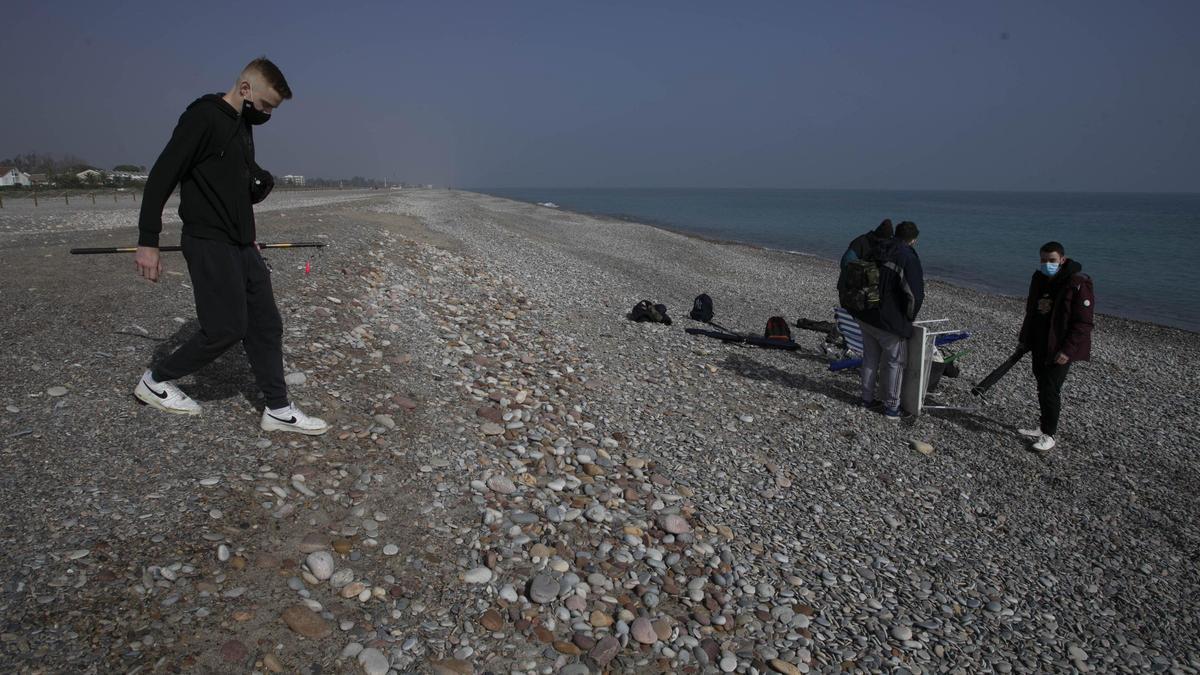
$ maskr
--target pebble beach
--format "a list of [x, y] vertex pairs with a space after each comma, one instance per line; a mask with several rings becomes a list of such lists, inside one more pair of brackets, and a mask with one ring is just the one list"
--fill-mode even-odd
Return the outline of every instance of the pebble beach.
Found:
[[[968, 390], [1014, 349], [1024, 301], [931, 282], [922, 315], [972, 333], [960, 378], [943, 380], [935, 401], [962, 410], [933, 410], [900, 424], [857, 407], [858, 374], [829, 371], [820, 333], [793, 328], [799, 351], [766, 350], [687, 335], [692, 299], [702, 291], [714, 297], [717, 323], [759, 334], [769, 316], [830, 320], [835, 303], [835, 261], [689, 237], [657, 228], [457, 190], [279, 191], [258, 210], [259, 241], [326, 241], [324, 250], [267, 252], [284, 326], [285, 370], [294, 402], [335, 427], [319, 439], [260, 432], [257, 391], [240, 347], [178, 384], [205, 409], [199, 418], [179, 419], [138, 405], [130, 393], [140, 372], [197, 330], [183, 258], [165, 253], [166, 276], [155, 286], [136, 277], [131, 256], [69, 256], [69, 247], [130, 245], [136, 241], [136, 203], [32, 206], [7, 199], [0, 213], [0, 618], [0, 667], [14, 673], [800, 673], [1200, 672], [1200, 411], [1200, 341], [1195, 333], [1105, 315], [1100, 278], [1092, 361], [1070, 370], [1057, 449], [1031, 453], [1015, 430], [1037, 421], [1035, 386], [1026, 361], [979, 400]], [[667, 304], [673, 325], [630, 323], [624, 315], [641, 299]], [[179, 223], [168, 218], [163, 242], [177, 240]]]

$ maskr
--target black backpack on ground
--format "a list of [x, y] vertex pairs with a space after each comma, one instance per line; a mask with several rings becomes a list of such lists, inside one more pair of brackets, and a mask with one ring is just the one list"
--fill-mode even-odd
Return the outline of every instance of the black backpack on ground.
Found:
[[703, 323], [707, 323], [711, 322], [714, 316], [714, 310], [712, 298], [707, 294], [701, 294], [694, 299], [693, 307], [689, 314], [690, 318]]
[[773, 316], [768, 319], [764, 333], [764, 339], [787, 342], [792, 342], [790, 329], [786, 320], [778, 316]]
[[670, 326], [673, 322], [667, 314], [667, 307], [662, 304], [655, 304], [648, 300], [641, 300], [631, 311], [627, 316], [628, 319], [637, 322], [647, 322], [662, 323]]

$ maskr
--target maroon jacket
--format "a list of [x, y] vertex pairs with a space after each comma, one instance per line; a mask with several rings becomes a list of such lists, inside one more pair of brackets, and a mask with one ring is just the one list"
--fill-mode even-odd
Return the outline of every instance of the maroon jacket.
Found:
[[[1066, 355], [1071, 362], [1090, 360], [1091, 336], [1093, 328], [1094, 300], [1092, 279], [1081, 271], [1083, 265], [1068, 258], [1054, 277], [1048, 277], [1040, 272], [1034, 272], [1027, 299], [1026, 310], [1019, 341], [1030, 348], [1037, 357], [1043, 357], [1047, 363], [1052, 363], [1059, 352]], [[1033, 344], [1038, 338], [1037, 324], [1047, 310], [1049, 314], [1045, 342], [1041, 344]]]

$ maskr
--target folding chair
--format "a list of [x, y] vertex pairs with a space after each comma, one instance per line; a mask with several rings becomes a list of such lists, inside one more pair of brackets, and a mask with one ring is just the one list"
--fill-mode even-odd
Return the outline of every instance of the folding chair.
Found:
[[845, 357], [830, 364], [828, 369], [835, 372], [844, 369], [860, 367], [864, 351], [863, 340], [861, 329], [856, 319], [850, 315], [848, 311], [841, 307], [835, 307], [834, 316], [837, 328], [845, 343]]

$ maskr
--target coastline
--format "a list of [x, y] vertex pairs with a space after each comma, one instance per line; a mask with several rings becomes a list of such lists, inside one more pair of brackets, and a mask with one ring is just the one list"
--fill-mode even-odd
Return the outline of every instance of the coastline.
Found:
[[[493, 194], [489, 192], [455, 188], [455, 191], [484, 195], [493, 198], [504, 199], [545, 209], [605, 220], [642, 225], [710, 243], [726, 246], [740, 246], [752, 249], [796, 255], [836, 263], [837, 258], [818, 253], [773, 247], [757, 243], [699, 233], [671, 224], [624, 214], [616, 214], [572, 209], [559, 205], [553, 208], [544, 207], [537, 201]], [[967, 290], [1001, 298], [1023, 301], [1025, 297], [1018, 293], [1010, 293], [996, 285], [982, 282], [973, 282], [932, 274], [926, 271], [926, 280], [953, 288]], [[1154, 320], [1106, 312], [1096, 312], [1110, 320], [1118, 320], [1200, 335], [1200, 327], [1195, 329], [1161, 323]], [[1002, 191], [958, 190], [954, 191], [929, 191], [934, 192], [957, 192], [965, 194], [1025, 194], [1026, 190], [1014, 193]], [[1099, 193], [1095, 194], [1164, 195], [1197, 196], [1193, 193], [1173, 193]], [[820, 190], [824, 192], [856, 192], [852, 189], [842, 190]], [[1069, 191], [1065, 194], [1089, 195], [1094, 193]], [[1031, 194], [1054, 194], [1062, 191], [1039, 193], [1035, 191]], [[876, 190], [880, 192], [905, 192], [897, 190]], [[857, 235], [848, 234], [847, 242]]]

